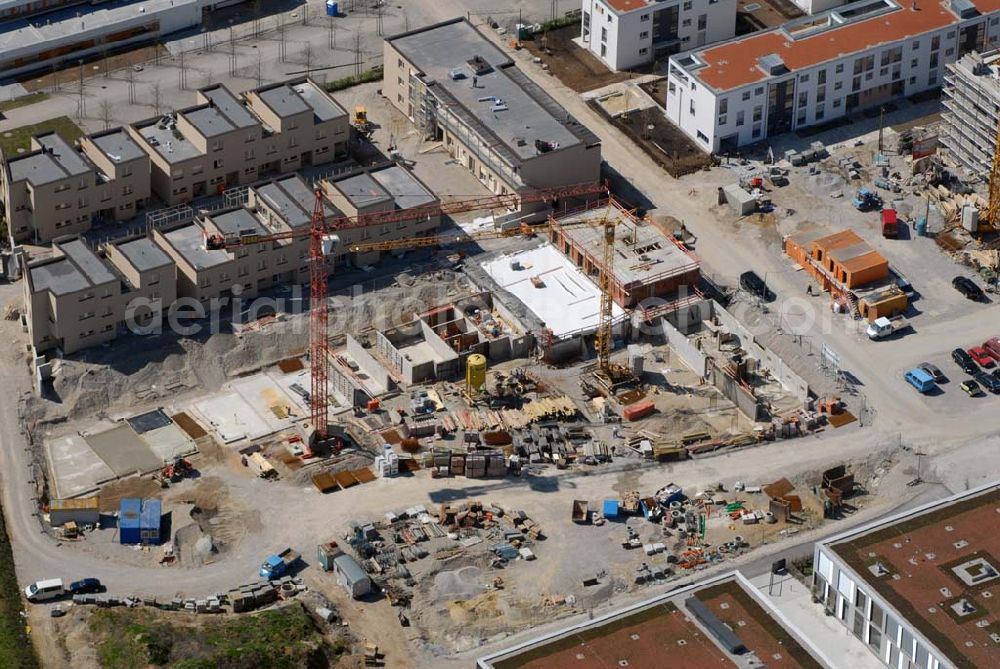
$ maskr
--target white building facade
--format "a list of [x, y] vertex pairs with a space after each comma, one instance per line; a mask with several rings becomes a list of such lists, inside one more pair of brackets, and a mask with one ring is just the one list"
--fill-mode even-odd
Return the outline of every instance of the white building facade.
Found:
[[581, 43], [613, 71], [632, 69], [679, 52], [735, 37], [737, 0], [583, 0]]
[[862, 0], [819, 15], [792, 21], [776, 29], [747, 36], [704, 49], [685, 52], [670, 58], [665, 114], [706, 152], [726, 153], [773, 136], [831, 121], [860, 110], [941, 87], [947, 64], [1000, 38], [1000, 9], [986, 0], [976, 0], [982, 9], [969, 0], [956, 0], [948, 4], [902, 5], [894, 0]]

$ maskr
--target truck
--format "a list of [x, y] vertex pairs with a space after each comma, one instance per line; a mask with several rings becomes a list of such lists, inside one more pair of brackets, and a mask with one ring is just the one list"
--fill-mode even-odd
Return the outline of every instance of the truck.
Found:
[[589, 503], [584, 500], [574, 500], [572, 504], [572, 522], [579, 524], [585, 524], [589, 523], [591, 519], [589, 509]]
[[889, 239], [896, 239], [898, 236], [898, 228], [897, 213], [895, 209], [888, 208], [881, 211], [882, 237]]
[[288, 571], [290, 567], [296, 563], [300, 558], [300, 554], [289, 547], [278, 553], [268, 556], [259, 569], [259, 576], [271, 580], [279, 578]]
[[867, 336], [872, 340], [876, 340], [885, 338], [908, 327], [908, 322], [903, 316], [897, 316], [892, 318], [884, 317], [880, 317], [871, 322], [866, 330]]

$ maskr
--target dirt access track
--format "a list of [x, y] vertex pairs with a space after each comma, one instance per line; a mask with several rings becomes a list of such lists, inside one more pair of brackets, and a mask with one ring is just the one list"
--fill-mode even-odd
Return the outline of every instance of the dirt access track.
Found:
[[628, 72], [615, 72], [610, 70], [596, 57], [572, 41], [581, 34], [579, 23], [553, 30], [534, 35], [532, 39], [523, 41], [522, 46], [535, 57], [540, 58], [543, 65], [547, 65], [549, 73], [555, 76], [568, 87], [577, 92], [583, 92], [630, 79], [633, 75]]

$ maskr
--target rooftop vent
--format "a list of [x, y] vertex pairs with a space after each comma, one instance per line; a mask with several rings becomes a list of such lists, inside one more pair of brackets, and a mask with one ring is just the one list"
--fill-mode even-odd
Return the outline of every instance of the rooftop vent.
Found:
[[761, 57], [758, 60], [758, 64], [764, 71], [770, 75], [777, 75], [782, 74], [788, 71], [783, 59], [777, 54], [772, 53]]
[[466, 75], [461, 69], [457, 68], [449, 69], [449, 75], [452, 80], [459, 80], [464, 79]]
[[546, 153], [552, 151], [559, 146], [555, 143], [538, 139], [536, 139], [534, 143], [536, 150], [540, 153]]
[[976, 9], [975, 5], [969, 0], [951, 0], [950, 6], [953, 12], [963, 19], [974, 17], [979, 15], [980, 12]]
[[492, 68], [486, 60], [481, 56], [477, 55], [467, 61], [467, 63], [475, 75], [479, 76], [492, 71]]

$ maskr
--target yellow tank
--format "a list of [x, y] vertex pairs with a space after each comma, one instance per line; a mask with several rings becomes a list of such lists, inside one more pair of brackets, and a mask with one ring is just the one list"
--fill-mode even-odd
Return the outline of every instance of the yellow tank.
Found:
[[481, 354], [472, 354], [467, 358], [466, 376], [467, 388], [470, 390], [477, 390], [486, 384], [487, 358]]

